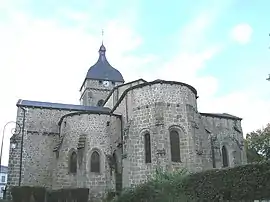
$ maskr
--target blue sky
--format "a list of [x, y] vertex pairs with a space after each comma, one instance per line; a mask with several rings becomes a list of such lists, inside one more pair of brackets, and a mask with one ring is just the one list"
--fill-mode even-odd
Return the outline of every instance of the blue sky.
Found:
[[[37, 0], [0, 0], [0, 90], [1, 94], [0, 117], [0, 131], [5, 123], [16, 118], [16, 103], [19, 98], [23, 99], [79, 104], [79, 89], [89, 67], [95, 63], [98, 57], [97, 52], [102, 39], [100, 30], [104, 29], [104, 42], [107, 49], [107, 57], [112, 66], [121, 71], [126, 81], [142, 78], [148, 80], [161, 79], [181, 81], [193, 85], [198, 91], [199, 96], [198, 103], [199, 111], [204, 112], [230, 113], [243, 118], [242, 126], [245, 133], [264, 126], [270, 119], [270, 83], [265, 80], [270, 72], [270, 42], [268, 21], [270, 17], [269, 8], [270, 2], [266, 0], [257, 1], [231, 0], [208, 0], [186, 1], [182, 0], [174, 1], [158, 1], [90, 0], [71, 1], [63, 0], [49, 0], [45, 1]], [[5, 137], [4, 158], [4, 164], [7, 164], [8, 146], [8, 140], [11, 135], [8, 130]]]

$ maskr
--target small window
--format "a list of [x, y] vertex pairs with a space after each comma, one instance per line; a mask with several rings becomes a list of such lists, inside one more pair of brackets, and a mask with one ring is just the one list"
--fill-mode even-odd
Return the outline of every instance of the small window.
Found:
[[150, 134], [148, 133], [147, 132], [144, 136], [145, 152], [145, 163], [151, 163], [151, 147]]
[[1, 182], [5, 182], [6, 179], [5, 176], [2, 176], [1, 178]]
[[225, 146], [223, 146], [222, 149], [222, 153], [223, 167], [228, 167], [229, 165], [228, 159], [228, 155], [227, 150]]
[[100, 156], [98, 152], [96, 151], [94, 151], [91, 156], [91, 163], [90, 170], [91, 172], [100, 173]]
[[177, 131], [173, 130], [170, 133], [170, 138], [171, 154], [171, 161], [174, 162], [179, 162], [181, 161], [180, 156], [180, 144], [179, 135]]
[[99, 82], [100, 86], [102, 83], [102, 81], [100, 79]]
[[112, 85], [115, 85], [115, 83], [116, 82], [112, 81]]
[[70, 173], [76, 173], [77, 171], [77, 156], [76, 152], [72, 152], [71, 157], [70, 155], [69, 169]]
[[98, 101], [97, 106], [101, 107], [103, 105], [104, 101], [103, 99], [102, 99]]

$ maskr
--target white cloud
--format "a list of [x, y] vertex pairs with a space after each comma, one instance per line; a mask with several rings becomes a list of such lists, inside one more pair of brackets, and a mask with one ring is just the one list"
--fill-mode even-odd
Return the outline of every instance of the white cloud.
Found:
[[230, 35], [233, 40], [241, 44], [243, 44], [243, 45], [248, 43], [251, 39], [253, 31], [251, 26], [249, 24], [243, 23], [244, 24], [240, 24], [234, 27], [231, 31]]

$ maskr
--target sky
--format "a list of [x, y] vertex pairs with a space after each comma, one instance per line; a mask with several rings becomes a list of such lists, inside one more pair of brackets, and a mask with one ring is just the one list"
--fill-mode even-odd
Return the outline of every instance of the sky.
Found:
[[[141, 78], [150, 81], [157, 79], [173, 80], [187, 83], [195, 87], [198, 92], [198, 108], [200, 112], [219, 113], [228, 113], [243, 118], [242, 125], [244, 134], [263, 127], [270, 122], [270, 83], [266, 79], [270, 73], [270, 47], [269, 10], [270, 2], [266, 0], [256, 1], [232, 0], [199, 0], [195, 1], [179, 0], [156, 1], [152, 0], [82, 0], [78, 1], [64, 0], [0, 0], [0, 90], [1, 94], [0, 115], [0, 131], [2, 136], [4, 126], [7, 122], [16, 120], [16, 104], [19, 99], [75, 104], [79, 104], [79, 90], [90, 66], [98, 60], [98, 52], [102, 39], [102, 28], [104, 32], [103, 40], [107, 50], [106, 54], [110, 64], [122, 73], [126, 82]], [[10, 124], [6, 127], [3, 151], [2, 164], [8, 165], [9, 139], [11, 135], [10, 129], [15, 125]]]

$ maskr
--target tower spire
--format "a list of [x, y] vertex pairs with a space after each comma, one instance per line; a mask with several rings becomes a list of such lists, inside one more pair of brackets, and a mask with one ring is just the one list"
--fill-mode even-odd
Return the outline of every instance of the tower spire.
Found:
[[106, 49], [104, 45], [103, 46], [103, 41], [104, 31], [102, 28], [102, 45], [101, 45], [99, 50], [100, 58], [103, 62], [104, 61], [106, 60], [105, 55]]

